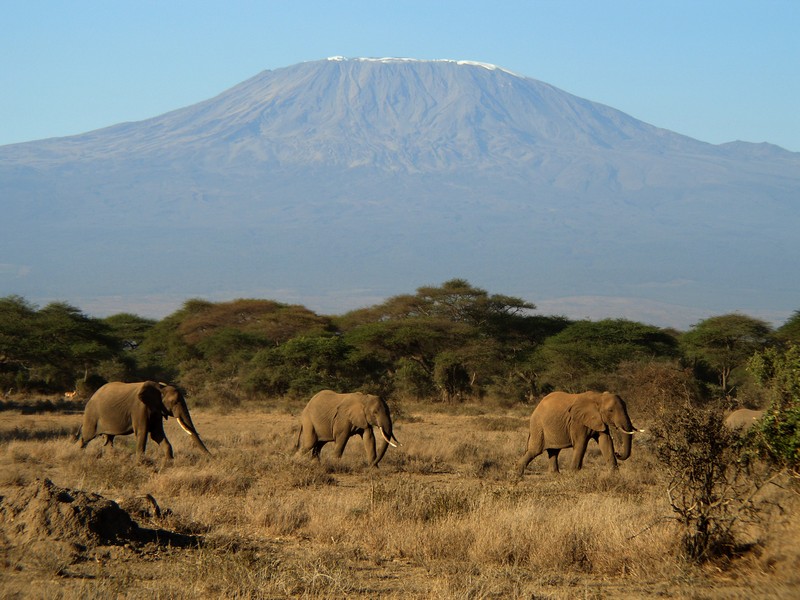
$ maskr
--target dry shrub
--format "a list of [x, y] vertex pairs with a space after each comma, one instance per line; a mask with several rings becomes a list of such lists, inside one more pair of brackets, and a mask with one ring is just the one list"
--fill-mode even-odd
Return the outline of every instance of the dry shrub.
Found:
[[7, 466], [5, 464], [0, 470], [0, 487], [4, 488], [11, 487], [19, 487], [28, 484], [31, 480], [30, 472], [24, 465], [16, 464], [12, 464]]
[[475, 441], [468, 441], [466, 442], [459, 442], [450, 450], [449, 457], [454, 461], [460, 463], [469, 463], [474, 461], [483, 455], [483, 446]]
[[274, 534], [283, 536], [297, 533], [302, 528], [310, 521], [310, 515], [305, 502], [301, 499], [291, 499], [284, 496], [266, 499], [261, 505], [255, 517], [260, 526], [268, 528]]
[[658, 457], [669, 477], [668, 492], [674, 519], [682, 526], [681, 553], [688, 560], [699, 564], [708, 561], [726, 561], [742, 551], [740, 532], [743, 521], [758, 521], [762, 508], [761, 503], [753, 501], [763, 485], [762, 481], [753, 479], [753, 473], [744, 468], [740, 458], [737, 434], [724, 427], [722, 412], [710, 410], [674, 411], [664, 417], [656, 430]]
[[217, 467], [212, 466], [201, 469], [173, 470], [163, 473], [153, 481], [153, 488], [155, 493], [168, 496], [189, 495], [200, 498], [211, 496], [242, 496], [254, 483], [254, 477], [248, 473], [220, 471]]
[[75, 432], [72, 427], [58, 426], [52, 426], [44, 428], [33, 428], [25, 426], [16, 426], [12, 428], [0, 431], [0, 444], [7, 442], [18, 441], [39, 441], [60, 440], [67, 439], [73, 436]]
[[624, 575], [633, 572], [648, 573], [663, 561], [665, 548], [663, 544], [654, 543], [663, 533], [649, 527], [654, 516], [648, 512], [642, 513], [640, 505], [598, 495], [578, 497], [571, 501], [563, 497], [561, 502], [532, 503], [504, 509], [490, 504], [474, 515], [476, 530], [480, 533], [470, 551], [470, 559], [477, 564], [517, 566], [546, 571], [562, 570], [600, 575]]
[[80, 482], [81, 487], [103, 492], [116, 489], [133, 490], [144, 484], [150, 477], [151, 473], [157, 469], [156, 463], [149, 458], [138, 460], [136, 456], [122, 449], [103, 448], [99, 443], [81, 450], [73, 445], [74, 452], [69, 455], [70, 460], [65, 464], [65, 470], [69, 479]]
[[[750, 557], [756, 571], [773, 574], [778, 578], [794, 584], [796, 590], [800, 584], [800, 539], [800, 519], [795, 518], [800, 514], [800, 496], [795, 488], [790, 496], [782, 493], [786, 488], [791, 488], [793, 483], [786, 481], [787, 477], [765, 491], [764, 503], [769, 503], [772, 507], [768, 515], [770, 527], [764, 531], [758, 530], [752, 533], [758, 538], [760, 551], [756, 556]], [[744, 574], [748, 573], [749, 569], [743, 569]]]
[[241, 599], [271, 597], [280, 597], [282, 594], [264, 594], [276, 590], [276, 579], [281, 577], [282, 566], [274, 550], [270, 547], [264, 548], [235, 545], [224, 545], [216, 547], [203, 548], [193, 553], [188, 561], [177, 562], [167, 561], [159, 566], [164, 571], [163, 577], [179, 582], [179, 588], [166, 597], [191, 598], [231, 598]]
[[452, 442], [432, 432], [420, 431], [416, 436], [405, 442], [401, 452], [388, 452], [381, 464], [391, 465], [397, 468], [411, 473], [426, 474], [449, 472], [453, 470], [452, 459]]
[[424, 526], [418, 525], [410, 528], [409, 533], [403, 540], [394, 540], [394, 545], [402, 554], [413, 558], [424, 565], [429, 565], [434, 562], [462, 560], [467, 549], [474, 545], [475, 531], [460, 519], [450, 518]]
[[287, 476], [289, 485], [295, 488], [304, 488], [336, 485], [337, 481], [328, 470], [317, 464], [298, 464], [299, 460], [295, 462], [295, 468], [289, 471]]
[[690, 369], [683, 367], [675, 362], [659, 360], [644, 362], [640, 361], [626, 362], [620, 364], [613, 378], [614, 391], [620, 394], [625, 400], [634, 423], [651, 415], [661, 414], [680, 406], [692, 405], [700, 396], [697, 382]]
[[426, 486], [405, 478], [397, 478], [390, 481], [382, 481], [374, 484], [371, 499], [373, 507], [377, 510], [386, 510], [398, 520], [407, 520], [425, 523], [440, 520], [450, 516], [463, 514], [473, 510], [478, 499], [477, 493], [465, 486], [453, 489], [438, 489], [432, 486]]
[[484, 415], [473, 418], [478, 430], [497, 432], [515, 431], [522, 432], [527, 431], [529, 421], [528, 417], [507, 416], [494, 416]]
[[344, 598], [367, 590], [361, 589], [355, 584], [356, 580], [345, 561], [342, 560], [342, 556], [352, 556], [354, 548], [342, 547], [317, 552], [306, 561], [297, 564], [292, 574], [294, 581], [288, 582], [291, 586], [286, 591], [293, 595], [300, 594], [308, 597], [319, 598]]

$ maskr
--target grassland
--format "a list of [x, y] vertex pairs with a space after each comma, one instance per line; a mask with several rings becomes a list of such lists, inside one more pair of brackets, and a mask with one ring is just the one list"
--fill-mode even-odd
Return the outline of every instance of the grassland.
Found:
[[[5, 496], [45, 477], [62, 487], [94, 492], [117, 501], [151, 494], [163, 513], [134, 516], [141, 526], [191, 535], [192, 544], [138, 543], [91, 547], [65, 552], [59, 544], [18, 545], [0, 536], [0, 597], [5, 598], [522, 598], [553, 599], [592, 598], [791, 598], [800, 595], [800, 497], [788, 486], [769, 485], [760, 495], [764, 519], [744, 524], [737, 532], [741, 554], [698, 567], [680, 559], [680, 525], [671, 519], [666, 478], [645, 433], [635, 441], [632, 457], [615, 472], [607, 470], [593, 445], [581, 472], [550, 476], [543, 456], [536, 459], [521, 480], [513, 475], [513, 466], [524, 450], [530, 407], [429, 406], [405, 404], [393, 407], [400, 449], [390, 449], [379, 469], [367, 470], [358, 438], [352, 439], [341, 461], [334, 461], [325, 447], [320, 466], [293, 455], [300, 404], [277, 402], [271, 405], [248, 405], [222, 412], [209, 408], [193, 408], [192, 417], [214, 457], [200, 456], [172, 419], [164, 426], [177, 454], [172, 464], [163, 467], [157, 448], [150, 446], [142, 462], [135, 461], [131, 436], [117, 438], [114, 449], [95, 441], [82, 451], [69, 437], [81, 421], [79, 413], [0, 411], [0, 495]], [[570, 459], [568, 451], [562, 453], [562, 466]], [[649, 424], [633, 415], [639, 427]]]

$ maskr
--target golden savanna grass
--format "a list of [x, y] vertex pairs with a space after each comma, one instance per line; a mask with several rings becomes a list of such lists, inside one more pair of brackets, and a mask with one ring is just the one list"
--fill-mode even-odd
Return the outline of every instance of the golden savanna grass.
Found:
[[[177, 456], [171, 465], [162, 466], [159, 450], [151, 445], [143, 461], [136, 462], [131, 436], [117, 438], [113, 449], [96, 439], [83, 451], [69, 439], [81, 420], [77, 414], [0, 412], [0, 496], [45, 477], [62, 487], [94, 492], [115, 500], [150, 494], [164, 511], [161, 517], [138, 517], [140, 525], [196, 536], [197, 543], [182, 547], [148, 544], [87, 549], [78, 559], [4, 545], [0, 570], [0, 598], [283, 598], [649, 598], [792, 598], [800, 591], [800, 519], [797, 515], [798, 497], [790, 487], [771, 486], [763, 491], [767, 518], [739, 529], [739, 540], [747, 550], [729, 560], [700, 567], [687, 564], [679, 557], [680, 528], [671, 517], [666, 491], [667, 481], [644, 433], [635, 443], [632, 457], [615, 472], [608, 471], [594, 445], [580, 473], [547, 474], [545, 457], [537, 457], [521, 480], [512, 473], [525, 445], [530, 408], [455, 407], [404, 405], [396, 407], [396, 434], [404, 446], [389, 450], [378, 470], [366, 469], [359, 437], [351, 440], [341, 461], [332, 460], [329, 446], [323, 449], [321, 466], [293, 454], [301, 403], [246, 405], [221, 413], [209, 408], [194, 408], [192, 417], [214, 458], [199, 455], [172, 419], [165, 426]], [[564, 451], [560, 460], [566, 468], [570, 451]]]

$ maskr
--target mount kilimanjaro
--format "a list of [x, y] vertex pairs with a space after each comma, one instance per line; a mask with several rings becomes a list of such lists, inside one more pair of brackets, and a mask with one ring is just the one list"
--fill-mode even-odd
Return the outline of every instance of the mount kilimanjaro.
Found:
[[19, 294], [35, 302], [64, 299], [98, 315], [124, 311], [161, 317], [189, 298], [269, 297], [333, 314], [459, 276], [492, 292], [522, 296], [544, 310], [579, 317], [624, 316], [656, 324], [685, 327], [701, 317], [738, 310], [779, 323], [796, 309], [800, 291], [795, 260], [800, 254], [800, 155], [768, 144], [733, 143], [713, 145], [649, 125], [623, 113], [494, 66], [466, 61], [332, 58], [261, 73], [211, 99], [140, 122], [126, 123], [79, 135], [0, 147], [0, 186], [4, 231], [0, 239], [0, 294]]

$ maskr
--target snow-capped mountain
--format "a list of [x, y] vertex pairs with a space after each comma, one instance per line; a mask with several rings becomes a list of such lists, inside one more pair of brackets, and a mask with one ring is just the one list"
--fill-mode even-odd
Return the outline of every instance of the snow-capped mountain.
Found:
[[[0, 186], [5, 221], [13, 225], [0, 241], [0, 290], [33, 298], [73, 299], [82, 306], [95, 306], [93, 297], [171, 296], [173, 303], [189, 297], [268, 296], [334, 312], [458, 276], [496, 292], [521, 295], [534, 302], [565, 296], [619, 296], [687, 306], [714, 313], [738, 308], [778, 318], [794, 310], [798, 291], [793, 261], [800, 247], [795, 231], [800, 221], [800, 155], [766, 144], [731, 143], [715, 146], [650, 125], [614, 109], [571, 95], [545, 83], [478, 62], [332, 58], [261, 73], [211, 99], [140, 122], [125, 123], [80, 135], [0, 147]], [[349, 298], [338, 308], [330, 303], [339, 295]]]

